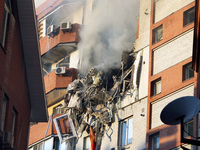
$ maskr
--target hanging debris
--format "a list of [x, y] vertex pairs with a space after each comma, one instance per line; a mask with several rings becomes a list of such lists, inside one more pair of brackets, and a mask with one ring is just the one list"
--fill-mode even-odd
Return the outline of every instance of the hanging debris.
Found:
[[[106, 125], [110, 126], [112, 123], [113, 113], [113, 109], [118, 100], [122, 98], [125, 93], [125, 91], [131, 88], [137, 93], [138, 83], [138, 78], [141, 59], [142, 52], [134, 53], [136, 55], [131, 57], [129, 52], [123, 52], [121, 67], [112, 69], [106, 72], [102, 70], [98, 70], [96, 67], [91, 68], [87, 75], [84, 77], [81, 75], [79, 75], [79, 78], [73, 81], [68, 87], [65, 95], [64, 100], [63, 108], [65, 108], [65, 112], [69, 118], [68, 119], [72, 120], [70, 124], [74, 132], [74, 129], [76, 133], [72, 132], [78, 138], [80, 138], [85, 130], [90, 134], [90, 138], [92, 146], [91, 149], [94, 149], [99, 150], [101, 145], [102, 138], [104, 134], [105, 127]], [[58, 127], [55, 129], [59, 129]]]

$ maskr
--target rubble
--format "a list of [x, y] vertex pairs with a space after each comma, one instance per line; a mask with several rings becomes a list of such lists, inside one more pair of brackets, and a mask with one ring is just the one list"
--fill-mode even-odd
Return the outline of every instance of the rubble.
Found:
[[[96, 150], [99, 150], [101, 145], [101, 141], [104, 134], [105, 126], [111, 126], [113, 119], [113, 110], [116, 104], [124, 95], [126, 90], [131, 88], [137, 97], [138, 80], [138, 76], [141, 59], [142, 52], [141, 51], [137, 53], [131, 53], [135, 56], [131, 56], [129, 52], [124, 52], [123, 54], [121, 66], [117, 68], [114, 68], [106, 72], [102, 70], [95, 68], [96, 67], [91, 68], [87, 75], [84, 77], [79, 74], [79, 78], [75, 80], [68, 86], [64, 99], [63, 107], [71, 120], [73, 120], [74, 127], [77, 134], [77, 138], [80, 138], [85, 130], [90, 134], [90, 139], [93, 145], [92, 147], [96, 146]], [[95, 141], [94, 138], [94, 133], [95, 135]]]

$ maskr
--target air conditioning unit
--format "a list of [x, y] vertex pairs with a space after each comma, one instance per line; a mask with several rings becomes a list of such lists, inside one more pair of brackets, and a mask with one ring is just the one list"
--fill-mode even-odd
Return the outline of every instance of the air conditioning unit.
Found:
[[3, 145], [7, 148], [13, 148], [14, 144], [14, 137], [10, 131], [5, 131], [3, 137]]
[[58, 75], [67, 73], [66, 72], [66, 67], [57, 67], [55, 71], [55, 73]]
[[48, 27], [47, 30], [47, 35], [50, 35], [55, 32], [55, 27], [56, 26], [52, 25]]
[[71, 22], [65, 22], [63, 23], [62, 23], [60, 28], [61, 28], [62, 31], [71, 31], [72, 26], [71, 28]]

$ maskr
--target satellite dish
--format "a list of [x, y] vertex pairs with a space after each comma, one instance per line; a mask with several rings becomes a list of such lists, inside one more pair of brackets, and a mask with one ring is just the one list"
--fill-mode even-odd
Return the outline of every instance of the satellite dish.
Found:
[[191, 96], [186, 96], [184, 97], [178, 98], [171, 102], [167, 105], [165, 107], [162, 111], [160, 117], [162, 122], [168, 125], [176, 125], [181, 123], [181, 118], [182, 118], [184, 123], [192, 119], [200, 110], [200, 100], [198, 98]]

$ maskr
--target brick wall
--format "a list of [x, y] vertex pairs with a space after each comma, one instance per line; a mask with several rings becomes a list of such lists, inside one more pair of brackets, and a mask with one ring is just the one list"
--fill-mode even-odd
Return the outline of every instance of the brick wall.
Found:
[[45, 54], [46, 52], [50, 50], [57, 45], [61, 43], [72, 43], [72, 42], [76, 43], [80, 41], [79, 32], [80, 25], [78, 24], [73, 24], [72, 27], [72, 31], [70, 32], [63, 32], [63, 31], [59, 29], [59, 32], [54, 36], [50, 36], [46, 35], [45, 37], [40, 40], [40, 43], [41, 55]]
[[[6, 40], [4, 49], [0, 48], [0, 88], [7, 94], [9, 99], [6, 114], [6, 118], [5, 122], [4, 131], [10, 131], [11, 129], [12, 111], [13, 107], [16, 109], [17, 113], [16, 123], [14, 137], [15, 140], [14, 145], [16, 150], [26, 149], [27, 147], [28, 139], [28, 135], [30, 115], [30, 107], [28, 91], [27, 86], [26, 77], [23, 59], [23, 55], [20, 36], [20, 32], [17, 18], [16, 17], [15, 19], [13, 15], [11, 15], [8, 26], [6, 36]], [[1, 30], [3, 14], [4, 5], [4, 1], [0, 1], [0, 30]], [[17, 13], [14, 10], [13, 13]]]

